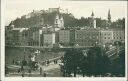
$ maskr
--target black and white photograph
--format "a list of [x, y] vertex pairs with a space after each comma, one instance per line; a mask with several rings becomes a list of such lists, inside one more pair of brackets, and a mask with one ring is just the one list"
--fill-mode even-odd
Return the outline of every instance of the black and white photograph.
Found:
[[4, 42], [0, 41], [4, 50], [2, 56], [4, 60], [2, 60], [4, 66], [2, 66], [4, 71], [2, 71], [4, 75], [1, 75], [5, 78], [33, 78], [31, 77], [40, 78], [78, 78], [76, 77], [83, 78], [127, 78], [127, 64], [126, 66], [127, 60], [127, 50], [126, 46], [127, 42], [127, 35], [126, 37], [127, 31], [127, 1], [82, 1], [84, 0], [79, 1], [73, 0], [75, 1], [69, 0], [5, 0], [4, 21], [4, 35], [3, 33]]

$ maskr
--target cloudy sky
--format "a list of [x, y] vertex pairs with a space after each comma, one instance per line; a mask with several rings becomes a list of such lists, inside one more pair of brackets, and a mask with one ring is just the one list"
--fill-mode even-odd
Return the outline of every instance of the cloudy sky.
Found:
[[68, 11], [72, 13], [76, 18], [79, 18], [83, 16], [84, 17], [88, 17], [90, 16], [92, 11], [94, 12], [95, 16], [96, 17], [100, 17], [106, 19], [107, 17], [108, 10], [110, 9], [111, 11], [112, 20], [116, 20], [116, 19], [125, 17], [126, 13], [127, 3], [124, 1], [71, 1], [49, 0], [6, 0], [5, 3], [6, 4], [5, 7], [5, 21], [6, 25], [12, 20], [16, 19], [17, 17], [21, 17], [21, 16], [26, 14], [32, 11], [33, 10], [40, 10], [45, 9], [45, 10], [49, 8], [54, 8], [59, 7], [63, 9], [68, 9]]

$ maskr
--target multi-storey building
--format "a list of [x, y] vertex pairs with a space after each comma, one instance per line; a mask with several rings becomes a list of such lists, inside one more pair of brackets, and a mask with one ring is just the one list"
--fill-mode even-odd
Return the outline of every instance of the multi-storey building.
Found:
[[59, 33], [59, 42], [60, 44], [68, 46], [69, 45], [73, 43], [74, 43], [74, 38], [75, 40], [74, 36], [75, 38], [75, 34], [74, 30], [60, 30]]
[[102, 29], [101, 32], [101, 44], [105, 44], [109, 43], [114, 44], [114, 42], [121, 41], [119, 42], [124, 42], [125, 40], [125, 35], [124, 30], [120, 29]]
[[90, 29], [76, 30], [75, 33], [75, 44], [79, 45], [80, 46], [92, 46], [97, 43], [100, 43], [100, 38], [99, 34], [100, 30], [98, 29], [92, 28], [88, 28]]
[[117, 41], [119, 41], [124, 42], [125, 40], [125, 31], [121, 29], [113, 29], [113, 43]]
[[[25, 41], [25, 36], [24, 32], [28, 29], [26, 28], [14, 28], [12, 29], [8, 32], [6, 32], [6, 44], [11, 45], [19, 46], [24, 45], [24, 44], [26, 40]], [[7, 39], [8, 39], [8, 40], [7, 41]]]
[[100, 41], [102, 45], [109, 43], [114, 43], [112, 42], [113, 38], [113, 30], [107, 29], [101, 29], [100, 32], [100, 38], [101, 36]]
[[44, 33], [43, 36], [43, 46], [46, 47], [53, 47], [53, 46], [55, 43], [55, 33]]
[[124, 43], [125, 37], [124, 30], [116, 29], [106, 29], [90, 28], [86, 28], [84, 29], [76, 30], [70, 31], [72, 30], [60, 30], [59, 33], [59, 43], [66, 45], [72, 46], [69, 44], [75, 44], [81, 46], [85, 46], [89, 47], [87, 46], [92, 46], [96, 44], [102, 45], [109, 44], [114, 44], [114, 42], [119, 41], [123, 41]]
[[60, 30], [59, 33], [59, 43], [64, 45], [68, 45], [70, 42], [70, 30]]
[[31, 46], [42, 46], [43, 45], [43, 41], [42, 36], [43, 38], [42, 33], [42, 32], [40, 28], [38, 27], [33, 27], [29, 28], [27, 32], [25, 33], [27, 33], [28, 45]]

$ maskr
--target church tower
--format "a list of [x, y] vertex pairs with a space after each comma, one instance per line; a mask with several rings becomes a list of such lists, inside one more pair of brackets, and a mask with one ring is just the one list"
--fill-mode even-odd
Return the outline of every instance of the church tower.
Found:
[[110, 8], [108, 12], [108, 17], [107, 26], [110, 27], [111, 23], [111, 17]]
[[64, 20], [62, 15], [60, 14], [56, 14], [54, 25], [55, 27], [62, 28], [64, 27]]
[[94, 13], [92, 11], [91, 18], [91, 27], [96, 28], [96, 20], [94, 16]]

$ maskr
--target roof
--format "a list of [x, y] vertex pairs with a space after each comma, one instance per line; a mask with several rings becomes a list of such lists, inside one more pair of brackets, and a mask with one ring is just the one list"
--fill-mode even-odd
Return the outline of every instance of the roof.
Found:
[[12, 30], [16, 31], [14, 30], [18, 31], [23, 32], [21, 31], [28, 30], [28, 28], [14, 28]]

